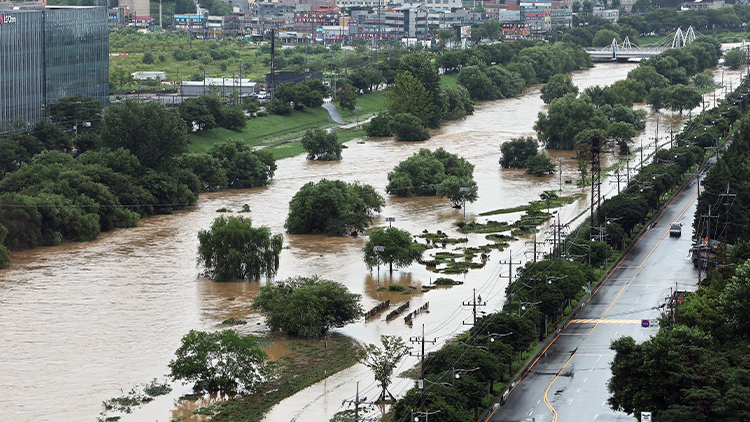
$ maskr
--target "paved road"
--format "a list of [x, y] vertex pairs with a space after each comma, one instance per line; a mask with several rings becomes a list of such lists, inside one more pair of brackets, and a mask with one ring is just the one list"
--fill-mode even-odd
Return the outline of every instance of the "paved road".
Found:
[[328, 111], [331, 118], [334, 122], [341, 124], [345, 123], [335, 105], [330, 102], [324, 102], [323, 107]]
[[[606, 403], [608, 396], [606, 384], [611, 375], [609, 367], [615, 353], [608, 349], [611, 341], [622, 336], [630, 336], [640, 343], [656, 333], [657, 328], [641, 328], [641, 319], [656, 319], [660, 314], [660, 307], [673, 289], [694, 291], [698, 276], [689, 257], [692, 219], [696, 208], [697, 188], [694, 181], [678, 197], [595, 294], [573, 322], [564, 328], [545, 353], [511, 392], [504, 406], [498, 408], [489, 420], [499, 422], [523, 422], [634, 421], [634, 417], [621, 412], [613, 412]], [[669, 224], [674, 221], [683, 222], [683, 235], [678, 238], [669, 236]]]

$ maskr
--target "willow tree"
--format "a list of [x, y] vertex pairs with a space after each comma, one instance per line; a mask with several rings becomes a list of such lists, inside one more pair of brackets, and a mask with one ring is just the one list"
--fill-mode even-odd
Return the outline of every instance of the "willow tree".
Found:
[[203, 230], [199, 231], [198, 263], [203, 265], [207, 274], [218, 282], [222, 282], [238, 280], [257, 281], [264, 276], [270, 278], [276, 274], [279, 266], [279, 255], [282, 249], [283, 239], [281, 234], [272, 235], [268, 227], [252, 227], [251, 219], [242, 217], [226, 217], [222, 216], [214, 220], [210, 230]]

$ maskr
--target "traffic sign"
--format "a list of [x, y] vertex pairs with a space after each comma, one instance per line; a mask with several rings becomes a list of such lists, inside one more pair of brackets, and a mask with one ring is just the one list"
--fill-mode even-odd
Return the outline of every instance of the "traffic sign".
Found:
[[641, 422], [650, 422], [652, 421], [651, 412], [641, 412]]
[[650, 325], [650, 321], [648, 319], [645, 319], [641, 320], [641, 326], [644, 328], [648, 328]]

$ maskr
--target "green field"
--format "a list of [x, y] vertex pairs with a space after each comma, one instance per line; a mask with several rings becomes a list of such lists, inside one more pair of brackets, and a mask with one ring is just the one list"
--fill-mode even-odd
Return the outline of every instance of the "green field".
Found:
[[442, 75], [441, 76], [441, 86], [451, 87], [455, 87], [457, 84], [458, 74], [452, 74], [448, 75], [444, 74]]
[[355, 122], [357, 119], [362, 120], [370, 116], [377, 114], [385, 108], [385, 91], [376, 91], [366, 95], [359, 96], [356, 105], [363, 108], [360, 110], [347, 111], [336, 105], [344, 121], [349, 122]]
[[189, 134], [190, 139], [189, 152], [199, 152], [207, 150], [215, 143], [230, 140], [239, 140], [250, 146], [262, 146], [285, 140], [293, 139], [302, 136], [306, 130], [314, 128], [326, 128], [336, 124], [328, 118], [328, 112], [321, 107], [311, 109], [307, 107], [301, 111], [293, 111], [291, 115], [287, 116], [272, 115], [248, 119], [246, 127], [240, 131], [234, 131], [220, 128]]

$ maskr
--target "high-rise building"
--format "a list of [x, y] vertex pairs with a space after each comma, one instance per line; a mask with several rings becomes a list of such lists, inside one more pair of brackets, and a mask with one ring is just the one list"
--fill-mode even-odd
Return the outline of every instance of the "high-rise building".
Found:
[[63, 98], [78, 94], [94, 98], [105, 104], [108, 96], [109, 80], [107, 11], [105, 7], [63, 7], [53, 6], [7, 7], [0, 3], [0, 130], [5, 130], [11, 122], [24, 122], [28, 127], [45, 118], [49, 105]]

